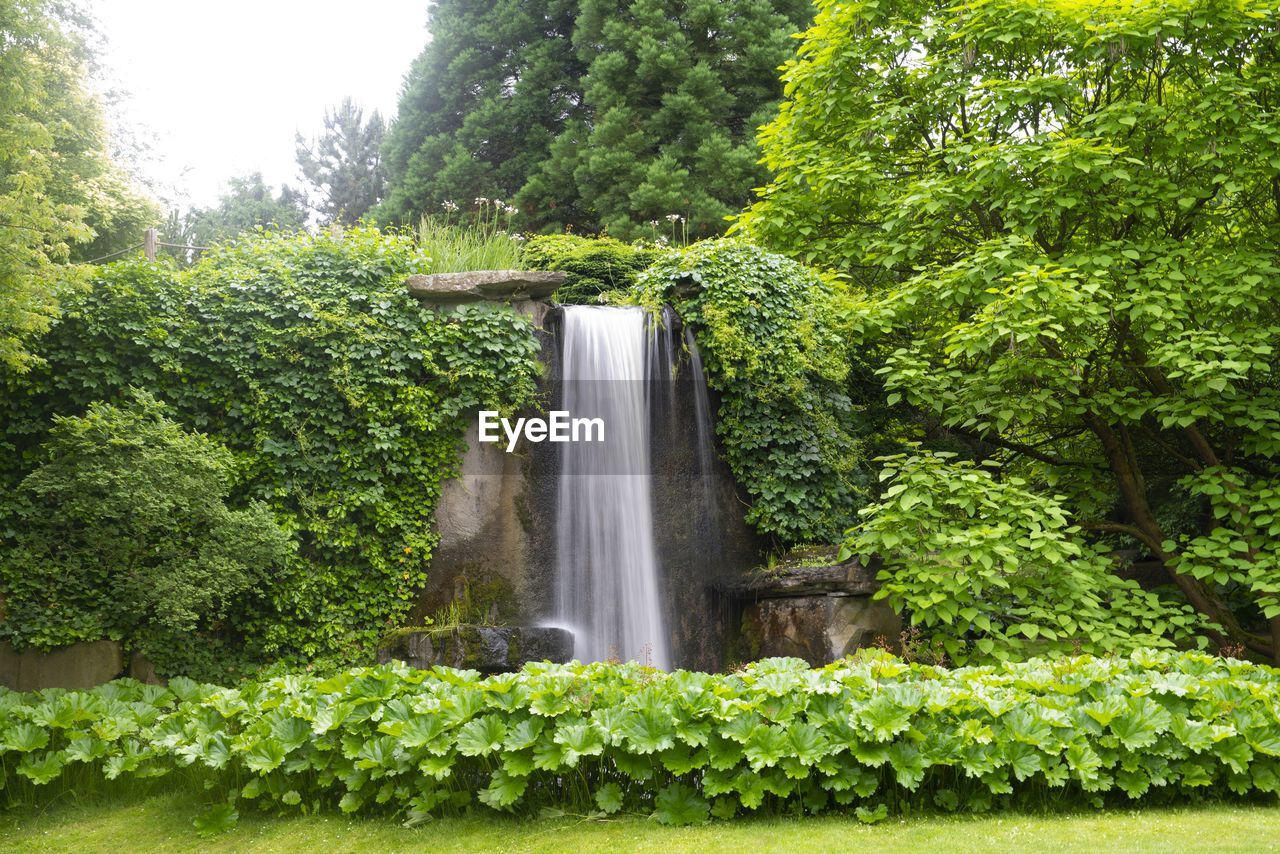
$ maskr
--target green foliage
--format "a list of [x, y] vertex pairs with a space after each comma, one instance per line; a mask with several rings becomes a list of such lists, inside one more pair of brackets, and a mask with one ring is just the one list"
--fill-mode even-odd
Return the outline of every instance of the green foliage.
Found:
[[[154, 205], [134, 192], [107, 154], [100, 107], [89, 91], [87, 66], [92, 59], [85, 43], [87, 22], [73, 10], [46, 0], [9, 0], [0, 6], [0, 193], [0, 366], [19, 370], [34, 362], [26, 344], [47, 329], [57, 310], [59, 293], [77, 284], [80, 274], [63, 262], [95, 257], [84, 253], [113, 244], [125, 231], [154, 224], [157, 214]], [[140, 229], [130, 235], [136, 243]]]
[[1082, 543], [1059, 500], [1032, 492], [1025, 481], [1014, 477], [995, 478], [990, 468], [950, 459], [951, 454], [885, 457], [881, 477], [888, 484], [879, 502], [862, 509], [863, 522], [853, 530], [844, 550], [867, 561], [882, 558], [879, 595], [942, 645], [951, 659], [960, 662], [1076, 652], [1107, 653], [1193, 642], [1203, 621], [1189, 606], [1172, 604], [1112, 574], [1112, 561], [1101, 550]]
[[385, 151], [391, 187], [379, 215], [407, 223], [447, 202], [486, 196], [518, 200], [524, 225], [535, 230], [604, 230], [628, 240], [645, 234], [645, 223], [673, 213], [683, 215], [695, 237], [721, 233], [725, 217], [747, 202], [751, 188], [764, 180], [752, 134], [781, 92], [775, 69], [791, 52], [790, 35], [809, 20], [813, 10], [808, 0], [688, 0], [676, 3], [653, 0], [547, 0], [478, 4], [456, 0], [438, 0], [431, 9], [432, 40], [411, 69]]
[[631, 289], [635, 284], [639, 274], [657, 259], [661, 253], [658, 248], [629, 244], [607, 237], [587, 237], [569, 234], [557, 234], [531, 237], [524, 248], [524, 262], [530, 269], [562, 271], [567, 274], [565, 284], [556, 291], [556, 300], [565, 304], [593, 302], [605, 292]]
[[209, 832], [225, 829], [247, 803], [282, 812], [335, 810], [396, 815], [413, 822], [482, 805], [516, 813], [649, 814], [662, 823], [689, 824], [746, 813], [848, 811], [869, 824], [894, 813], [942, 807], [977, 812], [1022, 804], [1095, 804], [1252, 794], [1273, 797], [1280, 786], [1280, 728], [1271, 709], [1280, 671], [1197, 653], [1137, 651], [1124, 658], [1077, 657], [951, 670], [907, 664], [884, 653], [869, 653], [812, 671], [799, 659], [766, 659], [732, 674], [659, 673], [634, 664], [530, 664], [523, 672], [481, 678], [473, 671], [410, 669], [399, 664], [347, 671], [328, 680], [295, 674], [224, 689], [177, 679], [166, 689], [123, 680], [86, 692], [0, 693], [0, 777], [10, 800], [44, 801], [89, 778], [128, 779], [181, 774], [217, 799], [200, 826]]
[[762, 138], [768, 164], [778, 174], [742, 222], [758, 238], [798, 258], [836, 268], [866, 293], [855, 340], [881, 354], [890, 403], [902, 399], [1056, 494], [1083, 530], [1122, 535], [1162, 561], [1187, 602], [1215, 623], [1217, 637], [1270, 657], [1280, 653], [1280, 622], [1268, 629], [1263, 616], [1275, 613], [1272, 494], [1280, 483], [1280, 386], [1275, 343], [1280, 326], [1280, 197], [1272, 191], [1280, 174], [1280, 119], [1272, 106], [1280, 96], [1280, 33], [1275, 6], [1265, 3], [1031, 4], [1016, 0], [973, 3], [827, 3], [786, 74], [788, 101]]
[[244, 616], [246, 599], [263, 597], [265, 585], [282, 569], [292, 548], [264, 505], [256, 503], [241, 511], [226, 507], [232, 471], [232, 455], [205, 435], [187, 432], [165, 416], [162, 405], [141, 392], [124, 407], [94, 404], [83, 417], [57, 418], [42, 449], [43, 462], [23, 480], [13, 496], [8, 527], [15, 532], [0, 554], [0, 592], [6, 609], [0, 635], [19, 646], [52, 647], [109, 637], [135, 643], [145, 638], [162, 653], [185, 648], [189, 634], [206, 634], [212, 624]]
[[0, 397], [0, 429], [6, 485], [15, 484], [35, 466], [52, 414], [84, 411], [94, 400], [113, 399], [132, 386], [151, 390], [170, 405], [173, 419], [224, 443], [236, 457], [232, 501], [265, 501], [298, 543], [297, 556], [271, 581], [269, 605], [235, 630], [246, 635], [246, 651], [261, 656], [358, 656], [403, 617], [422, 584], [436, 537], [430, 529], [441, 482], [456, 468], [467, 416], [475, 406], [508, 411], [533, 395], [537, 346], [528, 321], [506, 308], [466, 307], [447, 315], [422, 307], [404, 288], [406, 274], [424, 271], [426, 261], [411, 238], [355, 228], [340, 238], [262, 234], [219, 249], [185, 272], [160, 263], [128, 262], [103, 267], [90, 290], [77, 297], [38, 348], [46, 363], [25, 377], [5, 377], [6, 393]]
[[693, 329], [705, 366], [708, 385], [722, 395], [716, 427], [732, 472], [753, 500], [745, 518], [762, 532], [786, 542], [834, 542], [851, 523], [867, 492], [856, 415], [845, 387], [855, 356], [847, 338], [847, 296], [842, 287], [824, 280], [796, 262], [737, 240], [703, 242], [660, 259], [640, 278], [641, 297], [650, 304], [670, 303]]
[[303, 176], [322, 197], [318, 209], [327, 222], [352, 226], [380, 201], [385, 190], [386, 178], [379, 154], [386, 129], [381, 115], [375, 110], [365, 123], [362, 109], [349, 98], [344, 98], [343, 103], [332, 111], [326, 110], [324, 119], [325, 133], [309, 145], [299, 133], [296, 140], [296, 158]]
[[[566, 126], [517, 198], [522, 208], [536, 213], [535, 224], [571, 225], [631, 239], [644, 235], [647, 223], [675, 213], [684, 216], [689, 233], [697, 239], [722, 233], [726, 216], [739, 210], [763, 178], [753, 132], [770, 114], [779, 91], [776, 69], [792, 52], [791, 34], [811, 20], [812, 6], [807, 0], [740, 0], [731, 4], [710, 0], [581, 0], [573, 31], [575, 54], [587, 67], [581, 97], [587, 113]], [[581, 210], [590, 213], [586, 222], [569, 218]]]
[[164, 231], [169, 242], [203, 247], [263, 230], [298, 231], [306, 225], [308, 213], [304, 194], [284, 184], [277, 195], [265, 182], [260, 172], [229, 179], [227, 191], [220, 196], [218, 204], [211, 208], [195, 208], [180, 216], [174, 211]]
[[442, 213], [421, 217], [417, 231], [418, 242], [429, 256], [428, 272], [439, 273], [491, 270], [517, 270], [523, 268], [521, 238], [510, 231], [515, 209], [499, 200], [476, 198], [473, 206], [464, 211], [460, 205], [451, 201], [442, 206]]
[[416, 222], [421, 216], [438, 211], [444, 202], [462, 202], [479, 197], [512, 199], [545, 156], [550, 144], [566, 125], [583, 114], [580, 80], [587, 71], [569, 40], [578, 4], [575, 0], [500, 0], [483, 4], [458, 0], [435, 0], [429, 10], [430, 41], [407, 73], [396, 117], [388, 129], [383, 159], [388, 173], [388, 197], [374, 213], [379, 221]]

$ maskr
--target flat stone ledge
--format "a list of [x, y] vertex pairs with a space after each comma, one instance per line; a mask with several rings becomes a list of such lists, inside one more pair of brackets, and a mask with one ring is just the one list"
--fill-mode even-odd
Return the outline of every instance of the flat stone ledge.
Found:
[[379, 650], [378, 660], [384, 663], [393, 659], [400, 660], [417, 669], [428, 669], [437, 665], [476, 670], [485, 673], [514, 672], [530, 662], [545, 661], [564, 663], [573, 658], [573, 634], [563, 628], [474, 626], [465, 625], [456, 627], [435, 629], [428, 628], [400, 630]]
[[817, 566], [798, 566], [772, 570], [765, 568], [752, 570], [725, 592], [740, 598], [755, 599], [789, 598], [817, 596], [870, 596], [879, 589], [875, 570], [854, 560]]
[[509, 301], [543, 299], [551, 296], [565, 281], [566, 273], [555, 271], [534, 271], [496, 270], [430, 274], [410, 276], [407, 281], [408, 291], [415, 297], [423, 302], [442, 305], [481, 301]]

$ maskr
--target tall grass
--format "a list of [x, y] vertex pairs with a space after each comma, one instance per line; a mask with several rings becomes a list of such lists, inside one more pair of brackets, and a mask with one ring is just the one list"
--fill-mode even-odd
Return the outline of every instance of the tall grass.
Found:
[[456, 203], [446, 202], [443, 206], [443, 213], [423, 216], [417, 228], [419, 244], [430, 258], [429, 272], [434, 273], [520, 269], [523, 250], [521, 236], [511, 232], [511, 221], [517, 210], [498, 201], [479, 198], [471, 211], [461, 211]]

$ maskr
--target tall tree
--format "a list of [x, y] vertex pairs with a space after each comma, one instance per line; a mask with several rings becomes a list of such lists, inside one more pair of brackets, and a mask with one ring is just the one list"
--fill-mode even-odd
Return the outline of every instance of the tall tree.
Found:
[[[857, 312], [865, 347], [879, 347], [886, 387], [999, 461], [1007, 486], [982, 490], [1032, 507], [1013, 493], [1031, 489], [1045, 496], [1044, 517], [1066, 514], [1074, 524], [1005, 524], [971, 498], [975, 485], [992, 479], [963, 467], [916, 459], [897, 465], [899, 479], [854, 538], [856, 550], [878, 550], [908, 585], [939, 570], [1032, 597], [1044, 595], [1020, 561], [1050, 538], [1078, 542], [1120, 536], [1161, 563], [1180, 598], [1213, 624], [1219, 640], [1280, 659], [1280, 157], [1280, 13], [1269, 2], [1096, 4], [907, 0], [892, 4], [822, 0], [819, 18], [786, 73], [789, 100], [762, 138], [775, 177], [744, 221], [748, 230], [799, 258], [835, 267], [866, 291], [867, 299]], [[911, 509], [949, 507], [951, 532], [961, 517], [974, 545], [966, 554], [939, 552], [938, 526], [912, 526]], [[975, 616], [935, 589], [928, 608], [967, 622]], [[1059, 604], [1047, 603], [1056, 637], [1072, 637]], [[1014, 631], [1036, 640], [1050, 624], [1025, 617]]]
[[466, 204], [476, 197], [511, 199], [546, 156], [552, 140], [581, 113], [580, 78], [587, 72], [569, 40], [578, 2], [569, 0], [436, 0], [428, 12], [432, 39], [408, 72], [396, 120], [388, 131], [384, 154], [389, 181], [388, 198], [378, 210], [379, 218], [408, 222], [449, 202]]
[[261, 172], [229, 179], [227, 191], [221, 196], [217, 205], [211, 208], [196, 208], [181, 216], [174, 214], [169, 217], [166, 233], [172, 240], [189, 245], [205, 246], [259, 229], [299, 230], [305, 227], [308, 215], [304, 193], [283, 184], [278, 195], [266, 184]]
[[159, 218], [154, 204], [136, 193], [106, 153], [106, 139], [99, 105], [86, 89], [90, 55], [83, 36], [88, 23], [60, 6], [40, 0], [0, 0], [0, 364], [20, 370], [31, 362], [24, 341], [46, 329], [57, 310], [57, 293], [77, 276], [65, 265], [66, 261], [94, 257], [88, 253], [114, 248]]
[[[724, 231], [726, 216], [740, 210], [767, 175], [759, 166], [754, 130], [771, 116], [781, 90], [776, 69], [792, 52], [791, 34], [804, 27], [813, 13], [810, 0], [684, 0], [582, 0], [573, 36], [577, 56], [588, 68], [583, 94], [586, 116], [565, 131], [518, 197], [519, 207], [535, 215], [532, 221], [602, 228], [624, 238], [648, 232], [647, 222], [674, 215], [685, 217], [690, 237], [704, 237]], [[590, 222], [575, 222], [560, 211], [588, 212]]]
[[320, 197], [316, 209], [327, 221], [350, 225], [355, 223], [382, 199], [386, 182], [381, 156], [385, 125], [380, 114], [374, 110], [366, 124], [362, 109], [348, 96], [334, 111], [326, 110], [324, 121], [325, 132], [309, 144], [300, 133], [296, 137], [296, 158], [303, 175]]
[[437, 0], [431, 12], [432, 40], [410, 73], [385, 151], [391, 185], [382, 216], [401, 220], [435, 210], [446, 201], [468, 203], [475, 197], [517, 198], [521, 224], [534, 229], [605, 229], [625, 238], [650, 231], [646, 223], [672, 214], [686, 218], [692, 237], [723, 231], [725, 216], [741, 208], [764, 176], [753, 134], [782, 93], [775, 69], [792, 53], [790, 36], [812, 17], [810, 0], [547, 0], [482, 3], [471, 0]]

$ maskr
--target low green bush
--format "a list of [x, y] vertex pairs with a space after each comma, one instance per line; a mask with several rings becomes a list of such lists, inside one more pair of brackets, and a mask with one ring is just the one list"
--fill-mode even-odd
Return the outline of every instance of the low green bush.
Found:
[[97, 780], [175, 775], [214, 791], [220, 804], [200, 821], [207, 830], [230, 824], [241, 801], [283, 810], [389, 813], [413, 823], [474, 804], [525, 813], [543, 808], [599, 816], [625, 811], [651, 814], [662, 823], [686, 824], [753, 811], [805, 813], [847, 808], [868, 822], [905, 809], [981, 811], [1015, 805], [1124, 803], [1130, 800], [1275, 793], [1280, 787], [1280, 670], [1199, 653], [1138, 651], [1125, 658], [1077, 657], [943, 671], [873, 651], [814, 671], [797, 659], [770, 659], [729, 674], [662, 673], [633, 664], [530, 665], [522, 672], [491, 677], [443, 668], [424, 673], [397, 664], [348, 671], [330, 678], [289, 675], [224, 689], [177, 678], [166, 689], [124, 680], [87, 692], [0, 693], [0, 779], [11, 802], [33, 802]]
[[94, 403], [84, 416], [56, 418], [41, 464], [21, 482], [11, 499], [12, 547], [0, 550], [0, 595], [5, 607], [0, 636], [19, 648], [29, 645], [45, 648], [108, 637], [141, 647], [153, 661], [171, 664], [195, 634], [206, 639], [215, 623], [242, 622], [248, 609], [264, 604], [268, 580], [283, 570], [293, 545], [261, 501], [236, 510], [227, 505], [233, 470], [233, 454], [206, 435], [183, 430], [152, 396], [139, 392], [123, 406]]
[[531, 237], [525, 246], [523, 260], [531, 269], [561, 271], [566, 273], [566, 280], [556, 293], [556, 299], [563, 304], [592, 303], [603, 293], [632, 288], [639, 274], [658, 258], [663, 251], [655, 247], [630, 244], [608, 237], [587, 237], [569, 234], [551, 234]]

